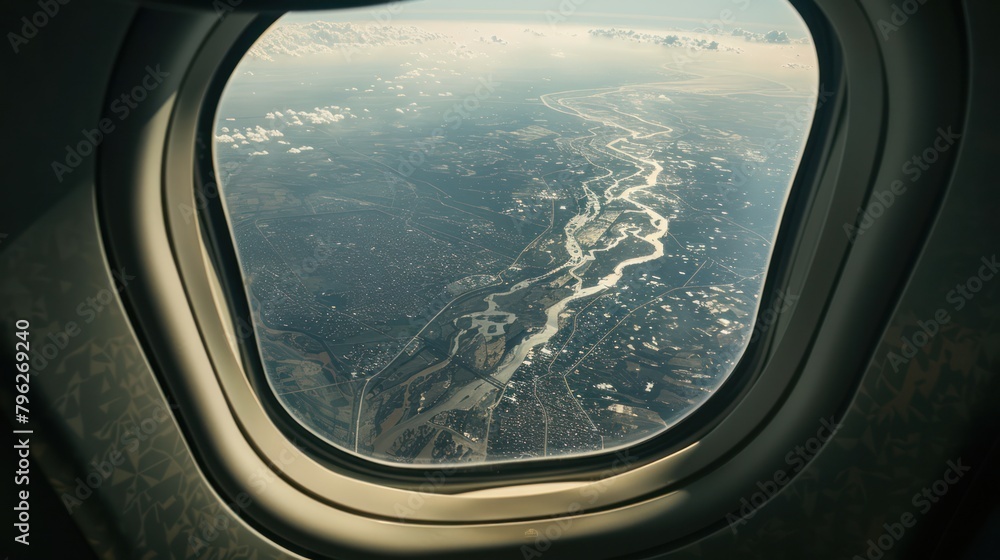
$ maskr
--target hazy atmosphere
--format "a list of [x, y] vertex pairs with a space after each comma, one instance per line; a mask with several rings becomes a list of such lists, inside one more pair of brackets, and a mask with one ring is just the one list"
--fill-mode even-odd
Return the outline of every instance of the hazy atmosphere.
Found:
[[779, 221], [812, 119], [819, 87], [816, 55], [803, 22], [786, 2], [675, 2], [625, 1], [505, 2], [502, 10], [466, 10], [458, 0], [426, 0], [358, 10], [302, 14], [283, 19], [257, 42], [232, 76], [218, 110], [215, 148], [220, 179], [249, 294], [258, 341], [270, 386], [290, 415], [330, 444], [363, 457], [394, 464], [465, 464], [572, 456], [617, 449], [663, 433], [705, 402], [729, 376], [750, 341]]

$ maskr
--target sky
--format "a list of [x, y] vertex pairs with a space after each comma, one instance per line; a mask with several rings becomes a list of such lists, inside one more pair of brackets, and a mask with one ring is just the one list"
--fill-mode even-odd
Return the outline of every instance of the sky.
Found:
[[715, 24], [727, 29], [740, 27], [759, 32], [775, 29], [788, 31], [793, 36], [807, 36], [802, 19], [786, 0], [498, 0], [494, 2], [459, 0], [408, 0], [399, 4], [323, 13], [320, 19], [317, 12], [290, 16], [288, 20], [303, 21], [319, 19], [363, 23], [387, 22], [397, 17], [403, 19], [446, 19], [518, 21], [533, 25], [558, 23], [586, 25], [620, 26], [629, 25], [639, 28], [646, 26], [659, 26], [669, 19], [677, 27], [692, 28]]

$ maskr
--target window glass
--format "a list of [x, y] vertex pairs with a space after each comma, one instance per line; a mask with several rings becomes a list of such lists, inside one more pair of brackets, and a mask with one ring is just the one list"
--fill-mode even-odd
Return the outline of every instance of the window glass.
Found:
[[307, 429], [338, 449], [392, 465], [467, 464], [574, 456], [616, 450], [661, 434], [703, 404], [729, 376], [753, 337], [769, 325], [754, 325], [777, 230], [818, 100], [818, 63], [807, 27], [787, 1], [508, 0], [494, 4], [425, 0], [369, 8], [287, 15], [258, 40], [232, 75], [218, 109], [214, 144], [218, 173], [269, 386], [287, 412]]

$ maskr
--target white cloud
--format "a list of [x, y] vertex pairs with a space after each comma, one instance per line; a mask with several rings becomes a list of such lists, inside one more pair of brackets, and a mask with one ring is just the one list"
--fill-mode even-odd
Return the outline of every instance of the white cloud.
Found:
[[277, 130], [268, 130], [259, 125], [253, 128], [247, 127], [245, 130], [245, 136], [247, 140], [257, 143], [261, 143], [269, 141], [271, 138], [284, 136], [283, 133]]
[[347, 117], [341, 113], [334, 113], [329, 109], [339, 109], [339, 107], [333, 106], [321, 108], [317, 107], [311, 111], [298, 111], [289, 109], [285, 113], [292, 118], [286, 120], [287, 124], [294, 126], [303, 125], [306, 121], [310, 124], [332, 124], [343, 120]]
[[317, 21], [308, 23], [289, 23], [283, 24], [265, 34], [249, 52], [248, 56], [259, 60], [272, 61], [284, 57], [299, 57], [318, 54], [342, 53], [348, 56], [356, 54], [360, 49], [383, 46], [420, 44], [447, 37], [439, 33], [430, 32], [414, 26], [370, 24], [366, 25], [347, 23]]

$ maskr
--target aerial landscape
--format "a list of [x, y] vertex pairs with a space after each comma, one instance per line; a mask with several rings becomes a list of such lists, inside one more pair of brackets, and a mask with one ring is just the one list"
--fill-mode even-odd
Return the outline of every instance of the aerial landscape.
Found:
[[533, 16], [511, 13], [496, 17], [417, 8], [427, 2], [283, 18], [252, 48], [231, 78], [218, 110], [215, 135], [217, 172], [244, 277], [259, 349], [272, 392], [301, 426], [340, 450], [396, 466], [459, 465], [578, 456], [620, 449], [662, 434], [704, 403], [732, 373], [749, 343], [779, 224], [821, 91], [814, 48], [801, 21], [768, 26], [623, 18], [620, 23], [552, 7]]

